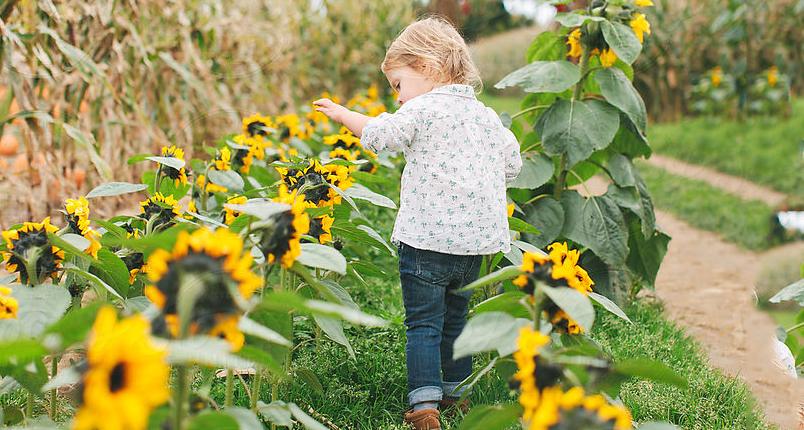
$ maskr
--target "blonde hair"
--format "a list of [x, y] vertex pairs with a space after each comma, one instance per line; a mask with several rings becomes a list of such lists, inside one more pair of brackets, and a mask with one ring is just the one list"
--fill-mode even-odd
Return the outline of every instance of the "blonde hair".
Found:
[[390, 69], [407, 66], [421, 72], [438, 84], [464, 84], [472, 86], [478, 92], [482, 90], [482, 82], [477, 68], [471, 59], [468, 47], [465, 41], [455, 28], [443, 18], [436, 16], [428, 16], [406, 27], [389, 47], [381, 67], [384, 74]]

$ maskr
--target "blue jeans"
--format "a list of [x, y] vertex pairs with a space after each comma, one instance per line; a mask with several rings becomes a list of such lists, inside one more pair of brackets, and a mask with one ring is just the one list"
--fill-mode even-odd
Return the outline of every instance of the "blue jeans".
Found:
[[457, 290], [477, 279], [482, 259], [482, 255], [454, 255], [418, 249], [402, 243], [399, 247], [399, 266], [403, 299], [406, 312], [405, 320], [407, 341], [406, 348], [408, 399], [410, 405], [423, 402], [438, 402], [445, 396], [460, 397], [464, 389], [455, 391], [456, 387], [472, 373], [472, 357], [465, 357], [453, 361], [453, 343], [464, 328], [472, 291], [461, 292]]

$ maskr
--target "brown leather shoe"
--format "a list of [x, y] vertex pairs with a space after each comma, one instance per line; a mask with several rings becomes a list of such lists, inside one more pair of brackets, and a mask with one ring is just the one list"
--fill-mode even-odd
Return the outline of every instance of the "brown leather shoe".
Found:
[[412, 409], [405, 413], [405, 417], [404, 419], [405, 423], [412, 425], [417, 430], [434, 430], [441, 429], [440, 422], [439, 423], [440, 412], [435, 409], [423, 409], [414, 413]]
[[469, 400], [465, 399], [464, 401], [460, 402], [456, 399], [443, 398], [439, 403], [439, 408], [446, 413], [450, 412], [454, 414], [456, 411], [460, 411], [461, 414], [464, 415], [468, 414], [469, 410]]

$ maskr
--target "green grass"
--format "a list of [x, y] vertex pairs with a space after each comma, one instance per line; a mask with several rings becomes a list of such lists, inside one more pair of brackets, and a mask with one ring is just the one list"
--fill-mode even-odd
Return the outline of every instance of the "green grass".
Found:
[[770, 231], [770, 219], [773, 209], [763, 202], [752, 200], [746, 201], [739, 197], [704, 182], [674, 175], [660, 168], [654, 167], [644, 162], [636, 162], [637, 166], [645, 180], [656, 208], [669, 212], [696, 228], [717, 233], [725, 240], [737, 244], [746, 249], [757, 251], [765, 250], [775, 244], [767, 239]]
[[638, 422], [653, 420], [669, 421], [686, 430], [696, 430], [700, 429], [773, 428], [760, 421], [752, 427], [746, 422], [753, 416], [762, 414], [758, 409], [748, 409], [752, 403], [744, 382], [736, 377], [727, 376], [708, 365], [708, 360], [701, 347], [678, 326], [668, 320], [657, 305], [642, 301], [638, 301], [624, 309], [635, 324], [629, 324], [623, 320], [610, 314], [601, 315], [592, 335], [614, 361], [630, 358], [649, 358], [666, 364], [689, 381], [689, 388], [683, 389], [644, 380], [630, 380], [623, 385], [620, 396]]
[[[677, 123], [651, 124], [648, 128], [648, 137], [653, 148], [656, 153], [694, 164], [706, 166], [725, 173], [740, 177], [800, 199], [804, 198], [804, 160], [802, 156], [802, 142], [804, 138], [804, 122], [795, 119], [795, 113], [789, 120], [750, 118], [744, 121], [716, 120], [705, 118], [684, 119]], [[804, 112], [804, 99], [793, 99], [792, 112]]]
[[522, 98], [516, 97], [502, 97], [485, 92], [477, 95], [478, 100], [482, 102], [486, 105], [492, 108], [499, 113], [504, 111], [512, 115], [520, 111], [520, 109]]

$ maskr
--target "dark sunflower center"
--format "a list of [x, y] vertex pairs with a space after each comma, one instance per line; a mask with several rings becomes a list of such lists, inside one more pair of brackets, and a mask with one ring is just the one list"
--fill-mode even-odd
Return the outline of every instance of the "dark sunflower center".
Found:
[[126, 266], [129, 272], [135, 269], [141, 269], [144, 263], [143, 257], [143, 253], [136, 252], [125, 255], [122, 259]]
[[68, 224], [71, 233], [82, 235], [83, 233], [78, 225], [79, 217], [74, 214], [65, 214], [65, 219]]
[[313, 170], [310, 170], [300, 178], [298, 180], [293, 189], [299, 189], [306, 186], [302, 192], [305, 196], [305, 200], [312, 202], [317, 205], [320, 202], [327, 199], [329, 194], [329, 189], [327, 182], [322, 174]]
[[247, 125], [247, 133], [252, 136], [259, 135], [266, 136], [266, 138], [268, 134], [265, 130], [266, 124], [259, 121], [255, 121]]
[[295, 230], [293, 223], [295, 217], [292, 212], [288, 211], [274, 215], [275, 228], [272, 232], [264, 234], [260, 244], [263, 253], [268, 254], [272, 254], [276, 259], [280, 259], [290, 248], [290, 241], [293, 237]]
[[172, 220], [175, 216], [171, 208], [165, 208], [154, 202], [149, 202], [143, 209], [144, 213], [139, 216], [143, 218], [147, 221], [156, 216], [155, 225], [172, 225]]
[[235, 150], [232, 156], [232, 164], [234, 171], [245, 165], [245, 158], [248, 154], [248, 150], [239, 148]]
[[560, 365], [548, 362], [540, 356], [534, 357], [535, 367], [534, 374], [536, 386], [540, 391], [547, 387], [556, 385], [562, 374], [562, 369]]
[[223, 266], [225, 257], [212, 257], [204, 253], [190, 252], [185, 257], [168, 263], [168, 269], [164, 276], [155, 285], [165, 296], [166, 300], [163, 310], [164, 314], [177, 314], [177, 300], [181, 279], [181, 274], [195, 274], [197, 279], [204, 283], [205, 292], [197, 301], [193, 310], [192, 321], [198, 323], [200, 330], [207, 330], [215, 325], [215, 315], [221, 313], [230, 313], [235, 311], [237, 307], [227, 288], [228, 282], [232, 281], [230, 273]]
[[182, 177], [182, 172], [178, 169], [169, 166], [163, 165], [163, 171], [166, 177], [167, 177], [171, 179], [181, 179]]
[[309, 235], [318, 239], [326, 232], [323, 227], [323, 218], [312, 218], [309, 223]]
[[281, 140], [285, 140], [289, 138], [290, 136], [290, 128], [287, 126], [282, 126], [279, 131], [279, 135]]
[[38, 279], [50, 276], [55, 273], [59, 263], [63, 260], [53, 252], [52, 246], [50, 246], [45, 229], [29, 232], [18, 232], [19, 239], [11, 240], [14, 252], [7, 262], [7, 265], [16, 265], [22, 283], [27, 283], [29, 279], [29, 275], [25, 263], [18, 255], [24, 256], [27, 258], [32, 255], [35, 248], [41, 249], [36, 264], [36, 275]]
[[121, 389], [125, 386], [125, 369], [126, 367], [124, 361], [116, 364], [110, 373], [109, 380], [110, 387], [109, 388], [111, 393], [114, 393]]

